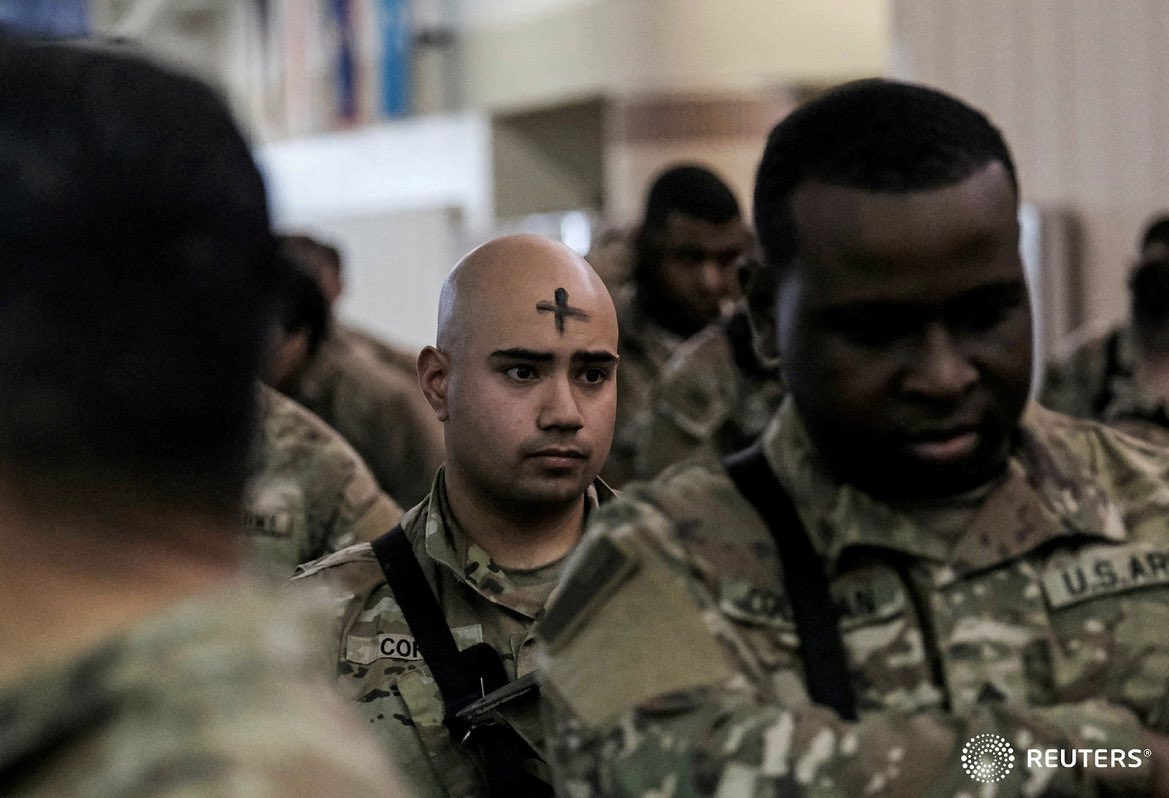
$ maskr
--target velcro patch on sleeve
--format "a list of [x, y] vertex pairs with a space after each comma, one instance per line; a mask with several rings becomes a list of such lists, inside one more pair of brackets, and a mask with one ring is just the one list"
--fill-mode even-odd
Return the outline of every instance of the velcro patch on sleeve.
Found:
[[536, 631], [549, 650], [554, 650], [563, 643], [568, 641], [579, 624], [585, 621], [593, 610], [636, 566], [636, 561], [610, 540], [600, 538], [592, 543], [577, 566], [569, 573], [556, 598], [538, 623]]
[[[636, 568], [625, 569], [623, 578], [611, 580], [603, 592], [594, 591], [583, 605], [578, 604], [570, 623], [558, 622], [545, 649], [543, 673], [547, 684], [583, 723], [599, 728], [624, 712], [664, 695], [700, 688], [725, 681], [732, 674], [724, 653], [703, 618], [702, 609], [686, 582], [687, 576], [653, 555], [637, 557]], [[598, 562], [615, 562], [613, 552], [598, 553]], [[618, 552], [627, 559], [634, 555]]]

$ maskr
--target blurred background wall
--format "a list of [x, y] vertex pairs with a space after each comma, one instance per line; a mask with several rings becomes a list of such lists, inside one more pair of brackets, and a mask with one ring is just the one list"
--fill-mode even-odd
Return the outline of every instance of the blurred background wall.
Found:
[[1058, 349], [1069, 333], [1112, 322], [1125, 314], [1125, 277], [1142, 224], [1169, 203], [1169, 152], [1162, 132], [1169, 129], [1169, 4], [1155, 0], [594, 0], [58, 0], [59, 24], [128, 40], [219, 85], [251, 132], [269, 180], [277, 223], [333, 239], [345, 251], [350, 286], [341, 311], [353, 321], [408, 344], [427, 344], [433, 334], [437, 288], [447, 270], [468, 247], [501, 230], [531, 229], [555, 235], [582, 249], [600, 228], [634, 223], [647, 179], [661, 165], [679, 159], [703, 161], [724, 174], [746, 204], [764, 134], [803, 97], [843, 80], [878, 74], [923, 81], [955, 93], [987, 111], [1004, 130], [1016, 154], [1026, 204], [1024, 249], [1039, 295], [1040, 351]]

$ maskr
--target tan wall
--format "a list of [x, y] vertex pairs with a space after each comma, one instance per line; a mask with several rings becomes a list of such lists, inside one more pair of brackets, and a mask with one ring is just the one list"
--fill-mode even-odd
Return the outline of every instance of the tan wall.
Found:
[[506, 109], [562, 102], [572, 97], [637, 95], [651, 92], [753, 90], [799, 81], [884, 72], [888, 63], [888, 0], [535, 0], [477, 4], [466, 2], [479, 10], [467, 16], [461, 35], [466, 84], [464, 98], [471, 106]]
[[633, 224], [639, 220], [646, 191], [655, 174], [666, 167], [682, 161], [701, 163], [712, 168], [724, 178], [739, 198], [745, 217], [749, 218], [755, 173], [767, 133], [773, 125], [797, 104], [795, 92], [776, 90], [749, 94], [735, 93], [692, 95], [671, 94], [632, 98], [614, 103], [609, 114], [605, 164], [605, 214], [609, 221], [621, 225]]
[[1169, 205], [1169, 9], [1164, 0], [982, 0], [892, 0], [894, 71], [900, 76], [921, 80], [948, 89], [986, 110], [1003, 130], [1014, 150], [1025, 197], [1043, 206], [1069, 206], [1080, 216], [1085, 237], [1082, 317], [1086, 323], [1115, 320], [1126, 315], [1125, 276], [1142, 225], [1153, 212]]

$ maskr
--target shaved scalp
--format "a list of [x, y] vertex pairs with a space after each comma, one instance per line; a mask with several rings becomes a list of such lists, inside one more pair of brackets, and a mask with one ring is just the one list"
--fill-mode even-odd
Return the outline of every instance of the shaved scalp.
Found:
[[[500, 303], [514, 287], [546, 274], [563, 274], [567, 280], [586, 284], [589, 289], [607, 293], [602, 281], [582, 257], [564, 245], [539, 235], [520, 234], [496, 238], [474, 249], [460, 260], [445, 280], [440, 293], [436, 342], [437, 348], [448, 353], [457, 352], [465, 341], [471, 323], [482, 310]], [[546, 297], [547, 303], [533, 304], [531, 313], [543, 315], [563, 333], [565, 321], [587, 324], [590, 315], [567, 305], [570, 292], [558, 287]]]

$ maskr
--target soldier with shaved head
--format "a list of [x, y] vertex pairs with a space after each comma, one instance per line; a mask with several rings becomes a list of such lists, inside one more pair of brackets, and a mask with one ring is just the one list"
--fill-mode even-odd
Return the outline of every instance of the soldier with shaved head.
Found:
[[542, 738], [533, 678], [534, 658], [530, 628], [558, 584], [562, 563], [578, 541], [590, 512], [612, 494], [597, 476], [609, 452], [616, 409], [617, 321], [613, 303], [603, 283], [583, 259], [561, 244], [530, 234], [496, 239], [470, 252], [449, 275], [441, 292], [436, 345], [422, 350], [417, 363], [420, 386], [445, 431], [446, 461], [436, 474], [430, 495], [403, 516], [400, 526], [373, 544], [357, 545], [305, 567], [295, 585], [327, 585], [341, 600], [337, 644], [340, 689], [359, 706], [419, 796], [539, 795], [549, 789], [540, 779]]

